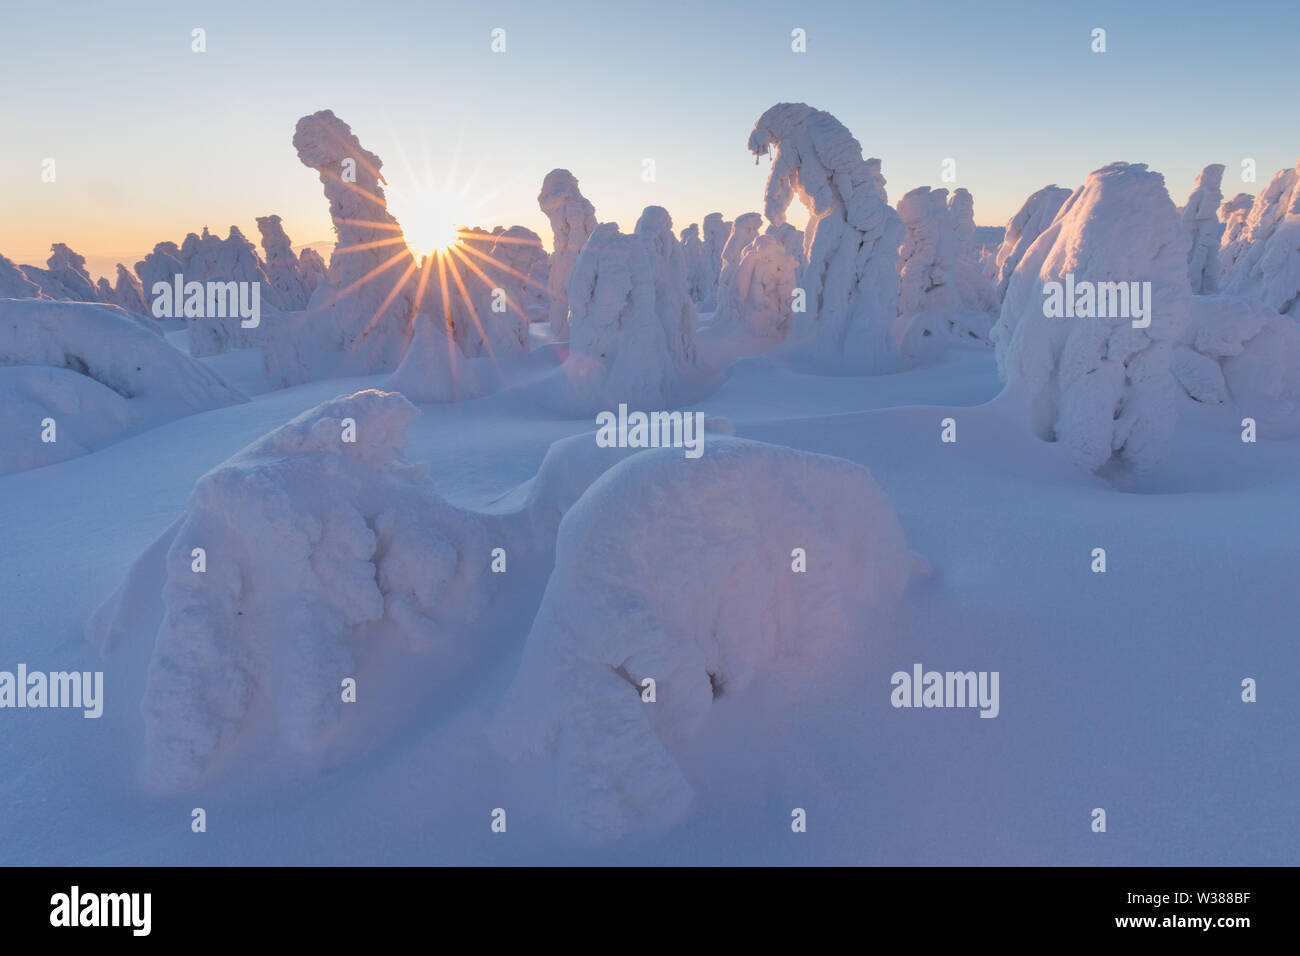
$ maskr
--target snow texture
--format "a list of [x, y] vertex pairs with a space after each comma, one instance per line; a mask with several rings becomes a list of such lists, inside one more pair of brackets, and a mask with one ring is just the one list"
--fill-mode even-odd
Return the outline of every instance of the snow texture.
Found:
[[[1091, 173], [1025, 255], [1013, 273], [994, 333], [999, 371], [1039, 439], [1062, 442], [1072, 463], [1093, 472], [1141, 472], [1153, 468], [1164, 455], [1176, 424], [1176, 384], [1170, 370], [1171, 351], [1186, 327], [1191, 300], [1186, 254], [1190, 241], [1160, 176], [1140, 164], [1113, 163]], [[1150, 283], [1149, 328], [1136, 328], [1129, 317], [1048, 316], [1044, 284], [1065, 281], [1068, 273], [1078, 283]], [[1095, 304], [1108, 297], [1102, 288], [1096, 288]]]
[[[689, 460], [676, 449], [646, 450], [614, 466], [579, 499], [560, 524], [555, 566], [526, 643], [519, 672], [492, 730], [499, 747], [517, 758], [546, 754], [556, 760], [560, 816], [580, 833], [601, 842], [672, 824], [686, 812], [693, 790], [674, 750], [706, 725], [718, 699], [741, 692], [759, 671], [808, 669], [828, 665], [843, 642], [880, 636], [872, 618], [899, 598], [915, 565], [889, 502], [864, 467], [839, 459], [735, 438], [714, 438], [701, 459]], [[792, 573], [792, 541], [807, 550], [809, 572]], [[656, 702], [642, 702], [642, 680], [656, 681]]]
[[841, 368], [879, 374], [898, 370], [899, 360], [892, 335], [898, 304], [897, 258], [905, 227], [888, 203], [878, 159], [864, 160], [860, 144], [835, 117], [803, 104], [781, 103], [769, 109], [758, 119], [747, 145], [757, 158], [776, 150], [765, 192], [765, 213], [771, 224], [780, 225], [796, 195], [809, 211], [807, 234], [808, 263], [799, 281], [807, 296], [807, 311], [796, 314], [796, 329], [809, 358]]
[[545, 176], [538, 200], [541, 210], [549, 219], [553, 233], [553, 251], [551, 256], [548, 289], [550, 299], [549, 322], [554, 339], [562, 341], [570, 336], [569, 317], [568, 282], [580, 252], [597, 225], [594, 206], [581, 194], [576, 177], [566, 169], [554, 169]]

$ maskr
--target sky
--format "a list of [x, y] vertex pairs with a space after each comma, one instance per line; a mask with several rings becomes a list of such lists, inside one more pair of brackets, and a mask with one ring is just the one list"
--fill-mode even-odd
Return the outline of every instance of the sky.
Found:
[[[257, 242], [256, 216], [278, 213], [295, 245], [333, 241], [328, 209], [316, 174], [299, 163], [290, 141], [299, 116], [331, 108], [383, 162], [391, 210], [414, 242], [448, 218], [462, 225], [530, 227], [550, 246], [551, 231], [535, 200], [545, 173], [556, 166], [572, 170], [601, 219], [629, 231], [647, 204], [667, 207], [678, 229], [719, 210], [726, 218], [761, 209], [769, 159], [756, 163], [745, 145], [755, 120], [774, 103], [802, 101], [835, 114], [882, 165], [891, 202], [918, 185], [970, 189], [981, 225], [1003, 225], [1030, 193], [1049, 183], [1077, 187], [1089, 171], [1113, 161], [1144, 162], [1164, 175], [1174, 202], [1181, 206], [1204, 164], [1225, 163], [1224, 194], [1259, 191], [1275, 171], [1300, 159], [1295, 50], [1300, 7], [1292, 0], [1231, 4], [1149, 0], [1118, 2], [708, 2], [387, 2], [128, 1], [120, 4], [7, 0], [0, 10], [0, 73], [6, 132], [0, 143], [0, 252], [21, 263], [43, 264], [52, 242], [67, 242], [100, 275], [203, 226], [224, 235], [232, 223]], [[1106, 53], [1092, 52], [1094, 28], [1106, 30]], [[1254, 160], [1258, 182], [1241, 182], [1242, 162]], [[794, 29], [806, 31], [806, 53], [791, 50]], [[206, 52], [192, 51], [193, 29], [205, 30]], [[493, 29], [504, 29], [505, 52], [492, 52]], [[41, 180], [47, 159], [54, 159], [54, 182]]]

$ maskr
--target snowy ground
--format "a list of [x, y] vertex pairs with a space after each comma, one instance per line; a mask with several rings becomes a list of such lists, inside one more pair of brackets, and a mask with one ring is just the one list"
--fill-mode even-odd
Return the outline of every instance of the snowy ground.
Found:
[[[545, 767], [507, 763], [484, 733], [514, 675], [549, 569], [521, 566], [489, 638], [468, 654], [455, 674], [429, 680], [419, 712], [394, 716], [395, 732], [315, 775], [276, 774], [276, 754], [245, 755], [238, 772], [216, 775], [183, 798], [147, 797], [138, 784], [140, 696], [83, 638], [86, 619], [122, 581], [130, 566], [183, 511], [196, 477], [319, 401], [382, 384], [383, 375], [263, 392], [255, 351], [235, 351], [206, 361], [252, 400], [174, 421], [71, 461], [0, 477], [0, 578], [6, 582], [0, 666], [110, 671], [104, 718], [86, 721], [77, 710], [9, 710], [0, 743], [0, 864], [410, 864], [463, 863], [1296, 864], [1300, 859], [1293, 795], [1300, 790], [1300, 722], [1281, 683], [1300, 676], [1300, 648], [1291, 627], [1299, 619], [1300, 443], [1241, 443], [1236, 414], [1184, 403], [1172, 455], [1138, 486], [1121, 491], [1072, 467], [993, 400], [1000, 390], [991, 353], [968, 351], [946, 365], [877, 378], [796, 375], [759, 358], [737, 363], [720, 391], [694, 408], [732, 420], [738, 436], [846, 458], [867, 466], [894, 506], [910, 547], [933, 567], [886, 618], [859, 620], [854, 647], [798, 676], [768, 672], [718, 700], [703, 731], [676, 750], [697, 797], [686, 819], [667, 833], [590, 847], [559, 826]], [[435, 490], [453, 504], [481, 511], [507, 509], [555, 439], [594, 429], [592, 419], [555, 420], [510, 394], [421, 408], [406, 455], [428, 465]], [[928, 669], [1000, 671], [1000, 716], [986, 720], [970, 709], [893, 709], [889, 675], [919, 662]], [[1243, 677], [1259, 681], [1259, 703], [1245, 706], [1239, 696]], [[1108, 573], [1090, 572], [1092, 548], [1107, 549]], [[190, 832], [191, 808], [207, 810], [207, 833]], [[490, 832], [495, 807], [509, 811], [508, 833]], [[958, 442], [940, 443], [940, 421], [955, 418]], [[1107, 833], [1090, 831], [1092, 808], [1107, 809]], [[807, 810], [807, 833], [790, 832], [793, 807]]]

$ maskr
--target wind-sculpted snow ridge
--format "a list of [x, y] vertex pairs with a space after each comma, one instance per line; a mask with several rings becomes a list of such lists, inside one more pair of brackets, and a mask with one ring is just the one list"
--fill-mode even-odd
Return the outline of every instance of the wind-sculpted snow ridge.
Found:
[[1284, 315], [1300, 318], [1300, 163], [1293, 169], [1280, 171], [1256, 199], [1248, 216], [1243, 234], [1233, 246], [1225, 247], [1223, 253], [1224, 268], [1220, 288], [1225, 294], [1250, 296], [1261, 300]]
[[[155, 322], [110, 305], [31, 299], [0, 301], [0, 473], [25, 470], [85, 454], [137, 432], [183, 416], [246, 400], [211, 370], [169, 345], [160, 335]], [[41, 441], [46, 419], [53, 423], [53, 441]]]
[[[181, 791], [196, 784], [224, 751], [242, 737], [268, 733], [296, 752], [316, 753], [343, 721], [343, 685], [378, 655], [427, 651], [452, 645], [485, 606], [492, 541], [483, 518], [448, 505], [433, 491], [424, 467], [405, 462], [406, 430], [418, 411], [401, 396], [371, 390], [325, 402], [266, 435], [197, 480], [183, 516], [169, 532], [161, 624], [154, 641], [143, 702], [147, 782], [160, 791]], [[111, 656], [124, 636], [119, 616], [131, 610], [119, 596], [139, 592], [139, 582], [129, 579], [92, 620], [87, 633]], [[204, 548], [205, 571], [195, 572], [195, 548]], [[138, 564], [132, 575], [150, 573]]]
[[46, 297], [57, 300], [93, 303], [100, 301], [98, 291], [85, 266], [85, 258], [62, 243], [54, 243], [45, 269], [25, 265], [19, 267], [29, 281], [37, 285]]
[[765, 192], [765, 213], [771, 224], [780, 225], [796, 195], [810, 212], [806, 240], [808, 262], [799, 282], [806, 293], [806, 310], [796, 314], [795, 334], [801, 338], [800, 351], [815, 362], [841, 369], [879, 374], [898, 370], [899, 360], [892, 333], [896, 318], [899, 292], [896, 264], [905, 229], [888, 202], [878, 159], [864, 160], [860, 144], [842, 124], [830, 114], [802, 104], [781, 103], [771, 108], [758, 119], [747, 145], [756, 158], [776, 150]]
[[1217, 291], [1219, 271], [1218, 253], [1224, 229], [1218, 215], [1222, 196], [1221, 183], [1225, 165], [1212, 164], [1205, 167], [1198, 175], [1194, 189], [1182, 211], [1183, 224], [1191, 237], [1188, 264], [1189, 277], [1194, 295], [1211, 294]]
[[[569, 353], [562, 369], [580, 402], [591, 408], [610, 409], [622, 403], [641, 408], [673, 407], [680, 373], [694, 363], [694, 330], [685, 331], [686, 313], [677, 293], [684, 290], [684, 272], [679, 278], [680, 267], [669, 273], [671, 262], [663, 260], [645, 234], [622, 235], [614, 223], [601, 223], [587, 241], [571, 273], [568, 290], [571, 321]], [[661, 275], [671, 291], [662, 316], [655, 275]], [[668, 327], [675, 319], [683, 323]]]
[[1187, 252], [1190, 240], [1160, 176], [1140, 164], [1115, 163], [1092, 172], [1016, 267], [993, 334], [1000, 376], [1008, 383], [1004, 396], [1021, 404], [1035, 434], [1043, 440], [1062, 442], [1074, 464], [1093, 472], [1144, 471], [1159, 463], [1173, 434], [1176, 418], [1176, 384], [1170, 369], [1172, 349], [1185, 330], [1192, 297], [1187, 275]]
[[1172, 370], [1185, 391], [1196, 401], [1211, 404], [1233, 402], [1238, 411], [1275, 435], [1300, 433], [1300, 328], [1266, 304], [1250, 297], [1198, 296], [1192, 302], [1189, 324], [1174, 352]]
[[30, 280], [21, 268], [11, 260], [0, 254], [0, 298], [8, 298], [19, 299], [48, 297], [43, 294], [38, 284]]
[[980, 259], [980, 252], [976, 244], [977, 228], [974, 219], [974, 201], [969, 191], [958, 187], [949, 197], [947, 210], [952, 226], [956, 259], [954, 267], [954, 277], [959, 304], [966, 310], [995, 314], [1001, 304], [992, 282], [986, 274]]
[[299, 119], [292, 141], [301, 163], [319, 173], [338, 239], [325, 281], [317, 286], [302, 314], [281, 317], [262, 331], [263, 364], [273, 385], [291, 385], [314, 379], [392, 371], [398, 366], [413, 336], [418, 314], [416, 262], [406, 245], [400, 226], [388, 211], [383, 189], [380, 158], [364, 149], [350, 127], [327, 109]]
[[733, 223], [724, 219], [721, 213], [706, 214], [703, 223], [703, 239], [704, 269], [700, 303], [702, 311], [712, 311], [716, 308], [719, 280], [721, 275], [723, 250], [732, 232]]
[[306, 307], [310, 293], [302, 277], [298, 258], [292, 249], [291, 241], [283, 229], [281, 217], [277, 215], [257, 217], [256, 222], [260, 234], [266, 277], [269, 283], [267, 300], [280, 311], [299, 311]]
[[998, 302], [1003, 301], [1012, 275], [1027, 251], [1044, 231], [1051, 225], [1062, 206], [1071, 194], [1071, 190], [1053, 185], [1049, 185], [1032, 194], [1007, 224], [1002, 242], [996, 254], [994, 278]]
[[594, 207], [580, 192], [577, 179], [567, 169], [554, 169], [546, 175], [538, 198], [539, 206], [550, 222], [553, 232], [553, 243], [548, 284], [550, 303], [548, 316], [553, 337], [562, 341], [570, 336], [568, 290], [569, 279], [581, 250], [597, 226]]
[[[807, 671], [830, 665], [843, 642], [877, 637], [872, 620], [899, 598], [916, 566], [890, 504], [865, 468], [843, 460], [735, 438], [712, 438], [702, 458], [689, 460], [676, 449], [645, 450], [614, 466], [587, 490], [559, 524], [555, 566], [526, 643], [518, 674], [490, 731], [500, 750], [519, 760], [542, 756], [556, 761], [559, 816], [582, 835], [601, 842], [673, 824], [685, 814], [694, 794], [676, 752], [731, 695], [740, 694], [760, 670]], [[808, 572], [792, 573], [792, 547], [806, 551]], [[643, 701], [651, 679], [656, 702]]]

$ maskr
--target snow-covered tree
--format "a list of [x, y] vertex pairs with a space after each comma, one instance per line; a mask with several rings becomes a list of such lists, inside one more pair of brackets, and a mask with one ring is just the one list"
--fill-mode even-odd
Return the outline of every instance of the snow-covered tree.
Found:
[[65, 243], [54, 243], [45, 269], [25, 265], [20, 268], [28, 280], [37, 285], [45, 296], [51, 299], [82, 302], [100, 302], [98, 291], [85, 266], [85, 258], [71, 249]]
[[101, 301], [118, 306], [136, 314], [146, 315], [150, 313], [140, 281], [135, 274], [119, 263], [116, 268], [116, 285], [111, 285], [106, 278], [101, 277], [97, 284], [97, 290]]
[[157, 243], [151, 252], [135, 265], [135, 272], [139, 278], [146, 303], [152, 304], [155, 294], [154, 289], [157, 284], [161, 283], [170, 287], [174, 281], [174, 277], [183, 270], [180, 250], [174, 242], [167, 241]]
[[784, 223], [790, 203], [797, 196], [808, 210], [808, 262], [800, 281], [807, 298], [807, 311], [796, 314], [796, 331], [813, 357], [835, 365], [880, 374], [898, 369], [899, 360], [892, 336], [898, 301], [897, 256], [904, 232], [901, 220], [888, 203], [879, 160], [864, 160], [860, 144], [835, 117], [805, 104], [778, 103], [758, 119], [747, 145], [756, 158], [776, 150], [765, 193], [765, 213], [772, 224]]
[[1254, 196], [1247, 193], [1239, 193], [1223, 202], [1218, 211], [1218, 219], [1225, 227], [1220, 243], [1220, 249], [1218, 255], [1221, 278], [1226, 266], [1231, 264], [1226, 259], [1227, 250], [1237, 247], [1244, 234], [1248, 215], [1253, 205]]
[[1182, 211], [1182, 220], [1191, 237], [1188, 264], [1190, 282], [1194, 294], [1211, 294], [1217, 291], [1219, 270], [1218, 253], [1224, 228], [1217, 215], [1222, 198], [1221, 183], [1225, 165], [1212, 164], [1205, 167], [1198, 175], [1194, 189]]
[[703, 223], [703, 240], [705, 268], [701, 304], [704, 311], [712, 311], [716, 306], [719, 280], [722, 267], [722, 252], [732, 232], [732, 222], [725, 220], [721, 213], [710, 213], [705, 216]]
[[577, 179], [567, 169], [554, 169], [545, 176], [538, 200], [541, 211], [548, 217], [553, 231], [553, 250], [550, 260], [548, 292], [550, 298], [549, 321], [553, 336], [560, 341], [570, 336], [567, 290], [569, 278], [581, 250], [597, 226], [594, 207], [580, 192]]
[[786, 253], [794, 258], [797, 264], [797, 271], [801, 271], [806, 263], [804, 252], [804, 233], [788, 221], [777, 224], [769, 224], [764, 231], [764, 235], [775, 239], [782, 247]]
[[309, 295], [301, 275], [298, 258], [294, 252], [289, 238], [283, 228], [280, 215], [272, 215], [256, 218], [261, 240], [265, 272], [269, 283], [267, 300], [281, 311], [299, 311], [306, 307]]
[[687, 278], [688, 290], [693, 301], [698, 303], [703, 301], [707, 270], [704, 246], [700, 236], [698, 224], [693, 223], [681, 231], [680, 236]]
[[1053, 185], [1045, 187], [1030, 195], [1022, 206], [1007, 224], [1004, 237], [996, 255], [996, 269], [993, 277], [999, 302], [1004, 300], [1010, 279], [1024, 255], [1035, 241], [1052, 223], [1061, 207], [1071, 194], [1071, 190]]
[[741, 341], [732, 340], [742, 354], [759, 351], [777, 344], [787, 337], [793, 324], [793, 296], [799, 272], [799, 261], [783, 244], [778, 236], [764, 235], [757, 238], [743, 250], [741, 258], [720, 296], [712, 327], [716, 332], [728, 336], [740, 335]]
[[621, 234], [614, 223], [601, 223], [586, 241], [570, 276], [568, 295], [571, 322], [569, 354], [565, 363], [566, 373], [580, 396], [601, 408], [615, 408], [621, 401], [638, 408], [662, 408], [671, 404], [677, 369], [685, 365], [685, 356], [676, 354], [656, 306], [655, 257], [648, 243], [638, 236]]
[[647, 206], [634, 227], [634, 235], [645, 244], [651, 256], [654, 285], [656, 313], [663, 328], [676, 373], [680, 375], [696, 363], [696, 333], [698, 325], [698, 312], [689, 294], [684, 253], [673, 232], [671, 216], [662, 206]]
[[955, 255], [954, 276], [959, 304], [968, 310], [990, 313], [998, 311], [1000, 303], [992, 283], [985, 272], [976, 247], [977, 228], [974, 219], [974, 201], [969, 191], [958, 187], [948, 198], [948, 212], [955, 240]]
[[905, 194], [899, 201], [897, 210], [906, 230], [905, 237], [899, 251], [899, 283], [898, 312], [900, 316], [913, 316], [923, 311], [952, 309], [958, 305], [955, 275], [958, 239], [947, 205], [948, 190], [919, 187]]
[[381, 159], [363, 147], [349, 126], [327, 109], [299, 119], [292, 142], [303, 165], [317, 172], [329, 205], [337, 239], [326, 280], [316, 287], [305, 311], [298, 315], [283, 317], [263, 333], [263, 361], [270, 381], [283, 385], [337, 375], [368, 374], [396, 368], [411, 340], [418, 313], [416, 263], [405, 242], [400, 226], [389, 212], [381, 183]]
[[1247, 218], [1243, 235], [1231, 246], [1224, 247], [1221, 259], [1224, 267], [1219, 288], [1227, 294], [1257, 298], [1287, 316], [1300, 316], [1300, 163], [1295, 168], [1281, 171], [1275, 176], [1266, 189], [1258, 195]]
[[298, 264], [305, 295], [309, 301], [317, 286], [325, 280], [328, 268], [323, 258], [315, 249], [308, 247], [302, 250], [298, 257]]
[[1093, 472], [1142, 471], [1159, 462], [1174, 432], [1176, 385], [1170, 369], [1172, 349], [1186, 327], [1192, 297], [1187, 275], [1188, 236], [1160, 175], [1139, 164], [1115, 163], [1092, 172], [1014, 269], [994, 335], [1000, 374], [1007, 383], [1004, 399], [1021, 406], [1038, 438], [1064, 443], [1071, 461]]

